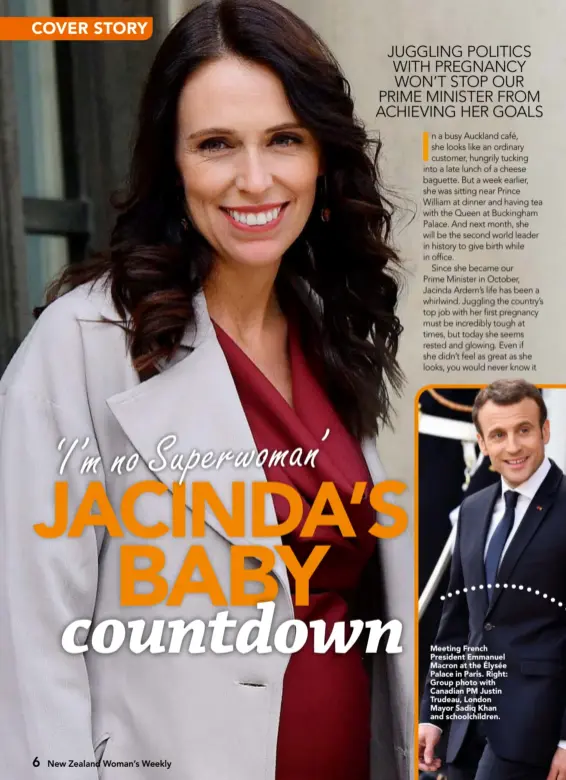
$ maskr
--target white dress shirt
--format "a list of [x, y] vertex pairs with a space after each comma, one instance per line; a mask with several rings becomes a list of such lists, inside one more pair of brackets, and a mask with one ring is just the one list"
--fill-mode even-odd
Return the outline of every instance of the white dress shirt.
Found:
[[[506, 509], [504, 495], [509, 489], [519, 493], [515, 510], [514, 523], [505, 544], [500, 560], [502, 560], [527, 511], [531, 502], [550, 470], [551, 466], [549, 459], [545, 457], [538, 469], [522, 484], [514, 488], [510, 487], [502, 476], [501, 481], [501, 493], [495, 503], [484, 549], [484, 562], [490, 542], [497, 527], [503, 518]], [[560, 740], [557, 746], [566, 750], [566, 740]], [[433, 724], [420, 724], [424, 726]]]

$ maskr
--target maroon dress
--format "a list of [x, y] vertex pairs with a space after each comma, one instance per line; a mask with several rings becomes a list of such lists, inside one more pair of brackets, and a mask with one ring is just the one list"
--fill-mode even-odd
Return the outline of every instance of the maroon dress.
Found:
[[[299, 335], [293, 324], [289, 325], [289, 349], [292, 377], [293, 409], [247, 355], [216, 323], [216, 333], [228, 363], [258, 450], [320, 449], [314, 466], [263, 466], [268, 480], [288, 483], [302, 494], [304, 508], [303, 518], [297, 529], [283, 538], [283, 543], [290, 545], [301, 564], [306, 560], [315, 544], [332, 545], [310, 580], [310, 602], [308, 606], [295, 606], [295, 617], [306, 622], [321, 619], [325, 621], [327, 637], [335, 621], [349, 621], [348, 601], [358, 586], [362, 571], [375, 551], [376, 539], [367, 532], [374, 522], [374, 512], [366, 499], [358, 507], [349, 504], [354, 482], [363, 480], [371, 488], [371, 479], [358, 442], [348, 433], [309, 366], [301, 348]], [[285, 676], [278, 738], [276, 780], [369, 780], [370, 704], [369, 680], [358, 645], [343, 655], [332, 651], [315, 656], [310, 628], [309, 641], [300, 651], [291, 655]], [[310, 506], [323, 480], [334, 482], [356, 532], [356, 538], [344, 538], [336, 527], [319, 527], [312, 538], [298, 536]], [[275, 495], [274, 502], [278, 518], [282, 521], [288, 516], [288, 503]], [[327, 429], [331, 431], [325, 442], [321, 441]], [[295, 582], [290, 575], [291, 590]]]

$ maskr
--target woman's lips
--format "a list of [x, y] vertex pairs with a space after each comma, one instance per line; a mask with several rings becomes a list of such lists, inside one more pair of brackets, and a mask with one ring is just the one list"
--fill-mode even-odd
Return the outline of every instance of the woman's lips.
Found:
[[[232, 226], [245, 232], [249, 232], [258, 233], [267, 232], [274, 229], [281, 221], [286, 210], [288, 203], [285, 203], [281, 206], [279, 214], [276, 218], [265, 224], [250, 225], [240, 222], [232, 217], [228, 210], [222, 207], [220, 208]], [[249, 211], [242, 209], [240, 213], [253, 213], [256, 215], [262, 211]]]

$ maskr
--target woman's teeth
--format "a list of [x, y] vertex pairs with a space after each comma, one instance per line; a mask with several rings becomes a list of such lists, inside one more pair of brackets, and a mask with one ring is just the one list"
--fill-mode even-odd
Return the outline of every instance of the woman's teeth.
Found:
[[264, 225], [275, 220], [279, 215], [282, 207], [277, 207], [277, 208], [263, 212], [249, 213], [244, 213], [233, 210], [227, 209], [228, 212], [233, 219], [243, 224], [252, 226], [257, 225]]

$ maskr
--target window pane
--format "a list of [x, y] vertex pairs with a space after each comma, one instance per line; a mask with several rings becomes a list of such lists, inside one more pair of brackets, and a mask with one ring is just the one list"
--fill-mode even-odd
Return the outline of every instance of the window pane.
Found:
[[[55, 54], [55, 42], [47, 41], [22, 41], [13, 43], [15, 89], [18, 121], [18, 138], [22, 195], [29, 197], [64, 198], [65, 193]], [[36, 235], [26, 235], [26, 259], [30, 310], [42, 303], [45, 286], [69, 260], [67, 237]], [[8, 7], [11, 15], [24, 16], [53, 16], [51, 0], [9, 0]]]
[[[55, 42], [46, 40], [42, 41], [18, 41], [13, 43], [15, 88], [17, 101], [18, 129], [22, 191], [24, 196], [64, 198], [64, 179], [63, 175], [55, 57]], [[11, 15], [30, 16], [52, 15], [51, 0], [9, 0], [8, 6]]]
[[67, 263], [68, 251], [68, 242], [66, 237], [38, 235], [26, 235], [26, 245], [28, 280], [29, 304], [30, 312], [36, 306], [42, 305], [44, 301], [44, 291], [46, 286]]

